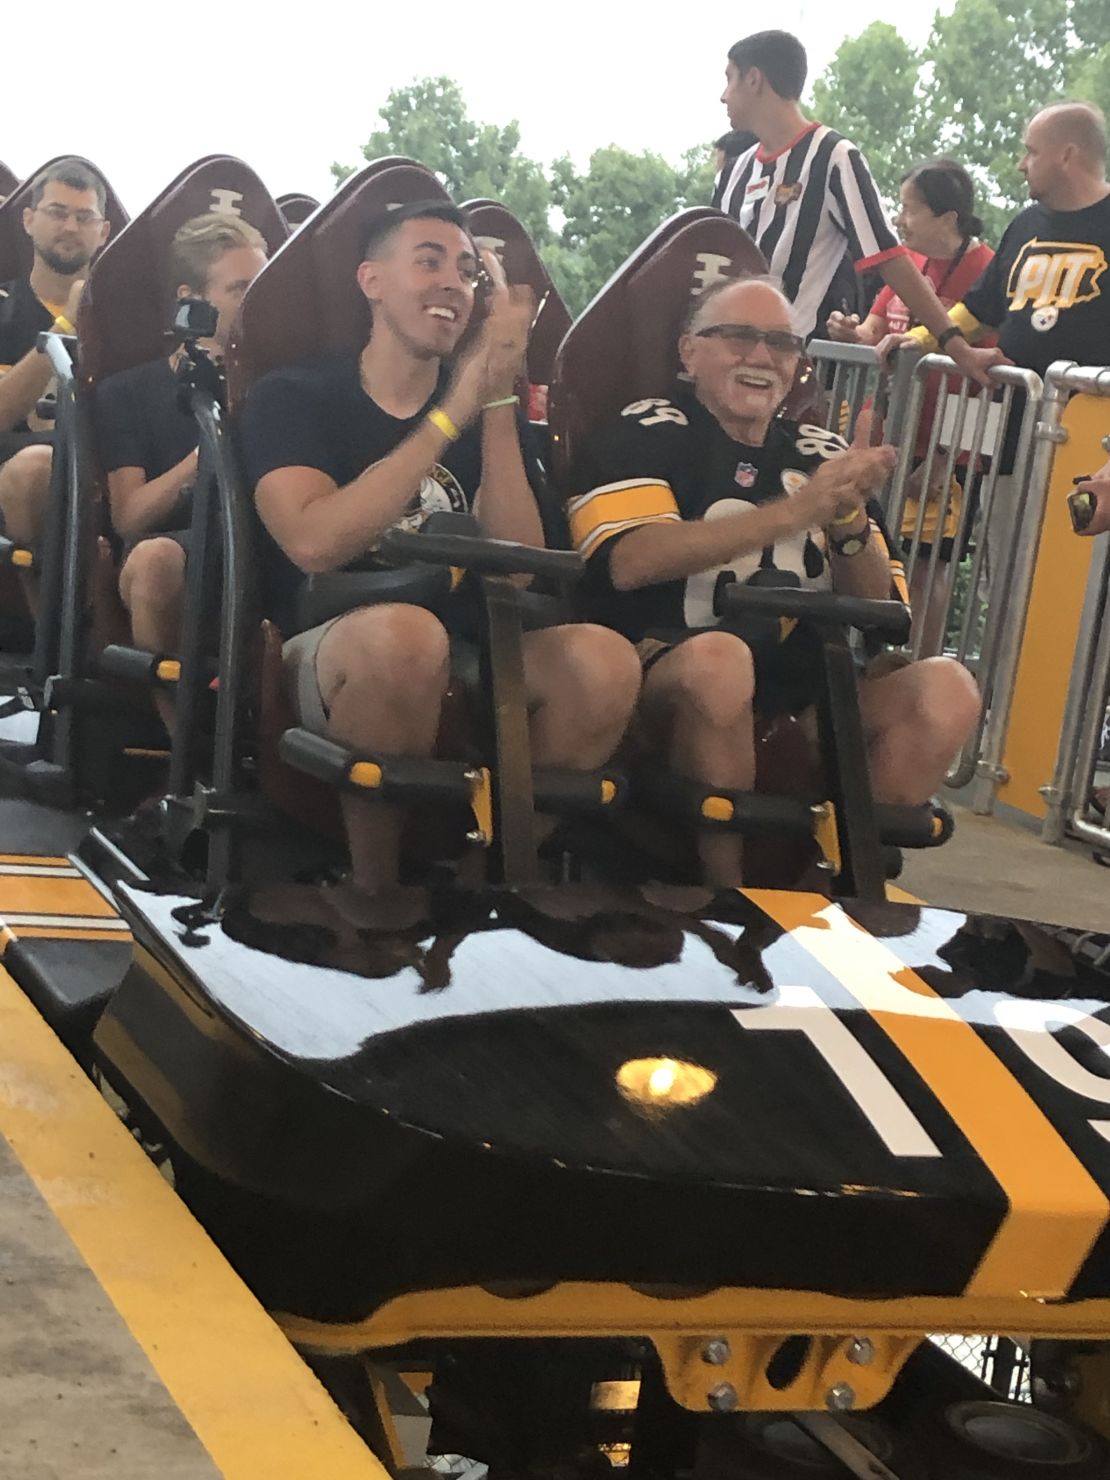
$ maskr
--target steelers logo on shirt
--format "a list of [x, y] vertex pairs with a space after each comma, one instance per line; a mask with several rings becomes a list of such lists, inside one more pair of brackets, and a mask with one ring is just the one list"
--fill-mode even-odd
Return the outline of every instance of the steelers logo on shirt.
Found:
[[1031, 315], [1031, 324], [1034, 330], [1041, 332], [1047, 332], [1055, 326], [1059, 317], [1059, 308], [1053, 304], [1042, 308], [1035, 309]]
[[434, 464], [428, 475], [424, 477], [408, 511], [395, 527], [406, 532], [418, 532], [432, 514], [444, 512], [468, 512], [468, 503], [464, 492], [456, 477], [446, 468], [439, 464]]

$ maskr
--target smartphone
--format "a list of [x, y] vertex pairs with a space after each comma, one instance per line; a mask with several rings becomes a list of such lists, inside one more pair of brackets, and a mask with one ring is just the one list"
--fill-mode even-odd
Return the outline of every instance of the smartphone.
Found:
[[[1094, 495], [1089, 492], [1072, 492], [1068, 497], [1069, 512], [1073, 529], [1076, 534], [1083, 534], [1090, 526], [1095, 514], [1096, 504]], [[1073, 486], [1090, 480], [1093, 475], [1085, 474], [1073, 478]]]

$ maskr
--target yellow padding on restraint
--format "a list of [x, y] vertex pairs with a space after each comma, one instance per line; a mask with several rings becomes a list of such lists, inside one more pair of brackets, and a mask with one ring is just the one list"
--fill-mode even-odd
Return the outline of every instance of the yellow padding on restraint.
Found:
[[732, 803], [726, 798], [717, 796], [711, 796], [704, 799], [701, 806], [701, 814], [708, 820], [723, 822], [731, 821], [735, 814], [735, 809]]
[[157, 679], [166, 682], [179, 682], [181, 673], [181, 662], [176, 659], [166, 659], [158, 662], [155, 668], [155, 675]]
[[382, 782], [382, 771], [380, 766], [375, 763], [366, 761], [361, 761], [353, 764], [348, 773], [348, 781], [355, 786], [371, 789], [378, 789]]
[[21, 568], [30, 568], [34, 562], [33, 551], [22, 549], [14, 549], [10, 556], [10, 562], [13, 566]]
[[600, 793], [602, 804], [610, 804], [615, 798], [617, 794], [617, 788], [615, 783], [608, 779], [603, 779], [600, 786]]

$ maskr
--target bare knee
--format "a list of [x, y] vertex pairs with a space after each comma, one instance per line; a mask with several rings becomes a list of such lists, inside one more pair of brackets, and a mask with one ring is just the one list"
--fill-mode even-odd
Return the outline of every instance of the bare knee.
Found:
[[981, 698], [977, 684], [970, 672], [954, 659], [945, 657], [931, 657], [919, 661], [903, 671], [909, 681], [907, 687], [913, 723], [935, 738], [938, 746], [953, 754], [962, 747], [977, 725], [981, 710]]
[[121, 596], [130, 611], [138, 605], [148, 610], [161, 611], [177, 610], [184, 590], [185, 555], [183, 548], [174, 540], [167, 538], [152, 538], [140, 542], [127, 558], [120, 576]]
[[317, 672], [322, 695], [329, 706], [342, 689], [377, 702], [412, 707], [441, 701], [449, 679], [449, 638], [441, 623], [429, 612], [413, 606], [392, 605], [359, 609], [338, 620], [324, 637], [317, 656]]
[[672, 695], [672, 702], [712, 728], [728, 728], [750, 720], [755, 690], [754, 660], [750, 648], [731, 633], [707, 632], [686, 640], [663, 660], [672, 668], [667, 677], [667, 686]]
[[0, 470], [0, 507], [3, 511], [8, 533], [11, 538], [29, 543], [40, 535], [49, 488], [53, 451], [49, 445], [36, 445], [21, 449]]
[[570, 625], [532, 634], [525, 640], [530, 696], [534, 701], [568, 708], [577, 725], [588, 730], [616, 727], [622, 732], [637, 701], [641, 680], [640, 661], [633, 647], [623, 636], [607, 628], [586, 623]]

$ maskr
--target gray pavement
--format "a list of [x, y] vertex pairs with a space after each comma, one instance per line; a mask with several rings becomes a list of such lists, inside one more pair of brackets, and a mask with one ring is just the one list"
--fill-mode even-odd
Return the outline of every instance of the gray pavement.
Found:
[[136, 1341], [4, 1140], [0, 1136], [0, 1478], [10, 1480], [219, 1480], [220, 1473], [158, 1378]]
[[1011, 819], [977, 816], [965, 807], [955, 803], [956, 831], [952, 840], [941, 849], [907, 852], [899, 885], [934, 906], [1021, 918], [1080, 929], [1110, 931], [1110, 869], [1092, 861], [1091, 850], [1071, 843], [1059, 848], [1041, 844], [1036, 832]]

